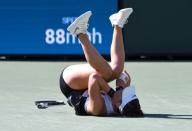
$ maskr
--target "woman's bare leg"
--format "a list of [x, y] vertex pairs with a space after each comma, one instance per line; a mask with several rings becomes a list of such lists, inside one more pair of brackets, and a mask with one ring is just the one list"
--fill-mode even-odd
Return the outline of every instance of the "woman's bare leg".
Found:
[[85, 57], [87, 61], [91, 66], [92, 67], [106, 80], [110, 80], [108, 79], [110, 78], [112, 74], [112, 70], [110, 65], [107, 62], [98, 52], [95, 48], [90, 42], [88, 38], [87, 34], [79, 34], [78, 37], [81, 42], [81, 46], [82, 46]]
[[112, 68], [113, 72], [111, 79], [113, 80], [114, 79], [118, 78], [121, 73], [122, 72], [124, 68], [125, 54], [123, 40], [122, 29], [128, 18], [131, 14], [133, 12], [132, 8], [127, 8], [120, 10], [118, 13], [111, 15], [109, 19], [114, 27], [113, 38], [112, 37], [111, 54], [111, 62], [110, 64]]
[[112, 40], [111, 49], [111, 62], [110, 64], [113, 71], [113, 73], [111, 79], [113, 79], [118, 78], [120, 74], [123, 70], [124, 68], [125, 54], [123, 41], [122, 28], [118, 27], [119, 26], [114, 26], [113, 36]]

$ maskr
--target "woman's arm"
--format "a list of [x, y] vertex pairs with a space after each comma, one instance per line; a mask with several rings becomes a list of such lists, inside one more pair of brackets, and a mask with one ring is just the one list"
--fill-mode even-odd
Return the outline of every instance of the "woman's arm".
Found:
[[92, 73], [89, 78], [88, 90], [89, 98], [88, 104], [87, 107], [87, 111], [93, 115], [105, 115], [106, 113], [106, 109], [104, 100], [101, 95], [101, 90], [107, 92], [109, 92], [111, 88], [110, 87], [107, 83], [100, 75], [96, 73]]

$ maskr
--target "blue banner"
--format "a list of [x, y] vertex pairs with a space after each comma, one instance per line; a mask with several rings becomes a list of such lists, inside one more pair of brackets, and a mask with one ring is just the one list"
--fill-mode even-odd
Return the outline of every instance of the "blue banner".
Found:
[[109, 54], [112, 36], [112, 29], [111, 24], [108, 18], [111, 14], [117, 11], [117, 1], [115, 0], [55, 0], [35, 0], [31, 1], [21, 0], [1, 0], [0, 3], [0, 54], [9, 55], [55, 55], [73, 55], [73, 54], [77, 55], [83, 53], [78, 39], [71, 35], [67, 30], [68, 25], [76, 19], [76, 17], [89, 10], [91, 10], [93, 14], [90, 20], [89, 26], [88, 33], [90, 40], [94, 46], [98, 49], [100, 53], [105, 54]]

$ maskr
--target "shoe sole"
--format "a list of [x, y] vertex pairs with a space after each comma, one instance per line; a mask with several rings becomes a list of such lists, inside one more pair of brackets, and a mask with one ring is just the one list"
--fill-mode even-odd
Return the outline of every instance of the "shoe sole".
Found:
[[123, 13], [126, 12], [130, 14], [134, 11], [133, 10], [132, 8], [124, 8], [126, 9], [122, 9], [117, 12], [118, 13], [113, 14], [109, 17], [110, 21], [112, 19], [113, 15], [117, 14], [121, 12]]
[[131, 8], [124, 8], [126, 9], [122, 9], [118, 12], [130, 12], [130, 15], [133, 11], [133, 9]]
[[88, 11], [78, 17], [71, 25], [68, 25], [70, 26], [66, 29], [73, 34], [75, 33], [76, 29], [77, 26], [80, 20], [85, 17], [89, 18], [92, 14], [92, 12], [90, 11]]

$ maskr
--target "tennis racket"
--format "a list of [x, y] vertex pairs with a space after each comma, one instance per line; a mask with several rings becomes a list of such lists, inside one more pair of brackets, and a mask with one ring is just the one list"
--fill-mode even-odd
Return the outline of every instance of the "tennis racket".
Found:
[[35, 105], [36, 105], [38, 109], [45, 109], [49, 107], [54, 106], [64, 105], [66, 104], [62, 101], [35, 101]]

